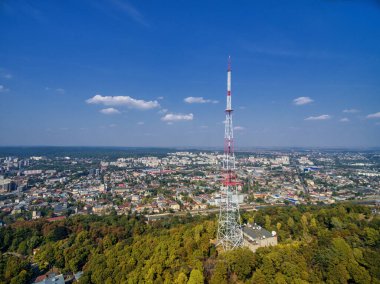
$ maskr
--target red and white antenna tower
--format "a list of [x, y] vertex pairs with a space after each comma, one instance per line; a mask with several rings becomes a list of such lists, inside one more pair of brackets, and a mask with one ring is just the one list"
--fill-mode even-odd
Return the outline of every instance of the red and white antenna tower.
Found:
[[232, 116], [233, 111], [231, 101], [231, 60], [229, 56], [228, 62], [227, 79], [227, 103], [225, 111], [226, 116], [225, 123], [224, 151], [223, 166], [223, 171], [225, 178], [221, 192], [221, 197], [219, 218], [218, 227], [218, 245], [222, 246], [224, 250], [229, 250], [241, 246], [243, 242], [243, 235], [241, 227], [239, 208], [237, 190], [237, 185], [240, 184], [236, 181], [235, 166], [234, 143], [233, 131]]

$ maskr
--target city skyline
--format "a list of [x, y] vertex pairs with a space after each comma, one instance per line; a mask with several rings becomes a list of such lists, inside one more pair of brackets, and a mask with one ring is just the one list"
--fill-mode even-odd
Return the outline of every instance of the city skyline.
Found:
[[201, 4], [181, 2], [164, 5], [152, 2], [105, 0], [101, 1], [66, 2], [49, 1], [37, 3], [26, 1], [5, 1], [0, 4], [0, 30], [3, 42], [0, 46], [0, 129], [0, 146], [24, 145], [91, 146], [222, 147], [224, 110], [226, 59], [231, 54], [233, 75], [232, 98], [235, 107], [234, 128], [238, 143], [235, 148], [255, 147], [380, 147], [380, 5], [375, 1], [324, 1], [281, 3], [270, 1], [263, 3], [256, 1], [239, 5], [208, 1]]

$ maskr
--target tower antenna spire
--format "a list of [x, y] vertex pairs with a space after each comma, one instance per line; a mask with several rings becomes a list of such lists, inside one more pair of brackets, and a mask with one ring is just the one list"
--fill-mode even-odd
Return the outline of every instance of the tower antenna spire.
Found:
[[234, 143], [232, 117], [231, 86], [231, 59], [229, 55], [228, 59], [227, 82], [227, 94], [225, 114], [226, 114], [225, 125], [224, 150], [223, 163], [223, 173], [225, 177], [221, 191], [220, 209], [218, 227], [218, 245], [222, 246], [224, 250], [230, 250], [243, 245], [243, 235], [241, 227], [237, 190], [237, 186], [240, 183], [236, 181], [235, 166]]

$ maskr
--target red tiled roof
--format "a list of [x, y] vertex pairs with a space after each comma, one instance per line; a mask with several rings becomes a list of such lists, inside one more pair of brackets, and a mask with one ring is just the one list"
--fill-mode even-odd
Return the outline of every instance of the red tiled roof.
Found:
[[34, 282], [40, 282], [47, 278], [47, 275], [45, 274], [38, 276], [35, 280]]

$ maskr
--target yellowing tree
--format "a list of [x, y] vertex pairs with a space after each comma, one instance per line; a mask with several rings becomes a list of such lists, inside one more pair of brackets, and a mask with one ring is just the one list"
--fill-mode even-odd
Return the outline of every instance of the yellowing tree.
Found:
[[204, 282], [204, 277], [202, 273], [202, 272], [197, 269], [193, 269], [190, 274], [190, 278], [189, 279], [188, 284], [203, 284]]

